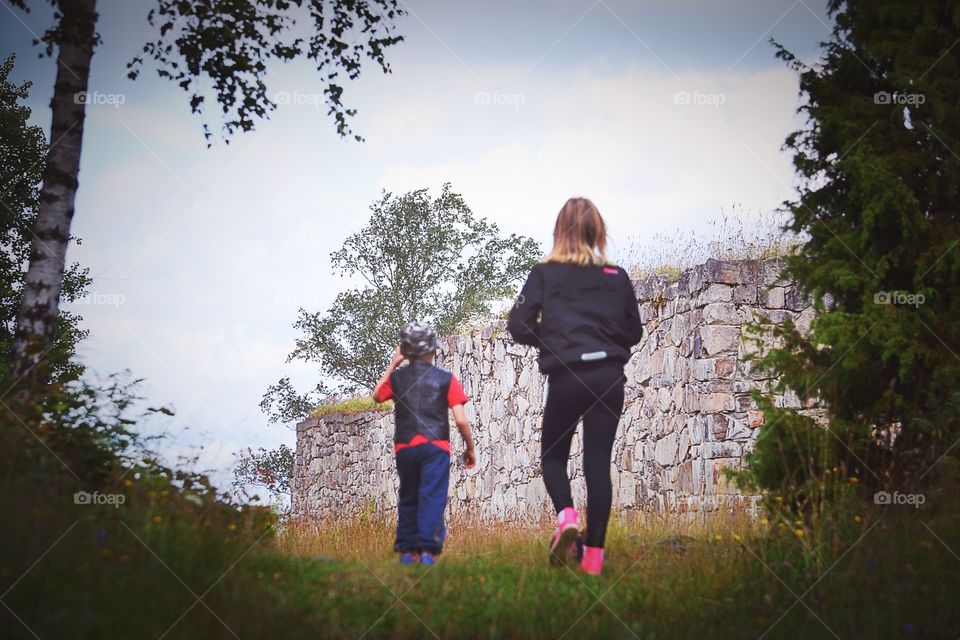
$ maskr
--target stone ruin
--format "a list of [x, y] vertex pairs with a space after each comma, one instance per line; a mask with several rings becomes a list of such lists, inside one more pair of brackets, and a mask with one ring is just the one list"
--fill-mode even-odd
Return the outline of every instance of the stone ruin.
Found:
[[[803, 332], [814, 318], [811, 303], [792, 283], [782, 279], [782, 259], [735, 261], [712, 260], [683, 272], [677, 280], [658, 275], [633, 281], [640, 313], [647, 330], [624, 370], [627, 378], [625, 406], [613, 453], [614, 510], [696, 513], [726, 508], [753, 509], [759, 496], [743, 495], [724, 476], [723, 469], [741, 467], [744, 453], [751, 449], [764, 419], [749, 394], [754, 388], [768, 392], [770, 381], [746, 360], [757, 347], [746, 327], [749, 323], [778, 324], [790, 317]], [[444, 339], [436, 363], [456, 373], [471, 401], [465, 406], [477, 441], [478, 465], [469, 471], [452, 455], [449, 512], [452, 519], [467, 517], [484, 520], [539, 521], [550, 509], [539, 466], [539, 425], [544, 405], [546, 378], [537, 370], [535, 349], [513, 343], [503, 321], [494, 321]], [[335, 413], [307, 419], [298, 425], [291, 512], [298, 518], [319, 519], [391, 513], [395, 509], [398, 485], [392, 451], [392, 412], [370, 411], [352, 414]], [[580, 435], [576, 435], [568, 468], [577, 506], [585, 504]], [[776, 405], [808, 410], [794, 393], [773, 396]], [[451, 426], [453, 452], [463, 452], [459, 436]]]

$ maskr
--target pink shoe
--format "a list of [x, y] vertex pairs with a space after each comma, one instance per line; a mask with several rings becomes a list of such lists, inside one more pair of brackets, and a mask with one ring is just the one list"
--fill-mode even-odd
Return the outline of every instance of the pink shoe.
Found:
[[595, 547], [585, 546], [583, 558], [580, 567], [584, 573], [592, 575], [600, 575], [602, 571], [604, 553], [604, 549]]
[[563, 509], [557, 517], [557, 528], [551, 539], [549, 561], [551, 565], [565, 565], [569, 561], [570, 551], [579, 532], [578, 526], [579, 516], [575, 509], [569, 507]]

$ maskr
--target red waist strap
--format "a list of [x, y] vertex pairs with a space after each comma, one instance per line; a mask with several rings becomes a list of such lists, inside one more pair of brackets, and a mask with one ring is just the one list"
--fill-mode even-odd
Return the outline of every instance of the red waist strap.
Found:
[[414, 447], [429, 444], [436, 446], [450, 454], [450, 445], [449, 440], [429, 440], [421, 434], [417, 434], [407, 443], [395, 443], [395, 452], [399, 452], [401, 450], [410, 447]]

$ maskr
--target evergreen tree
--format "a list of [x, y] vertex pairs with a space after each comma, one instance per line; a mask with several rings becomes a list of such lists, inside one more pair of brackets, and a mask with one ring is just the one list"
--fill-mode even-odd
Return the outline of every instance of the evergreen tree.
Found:
[[807, 399], [818, 398], [828, 410], [829, 429], [816, 429], [811, 419], [761, 400], [766, 420], [741, 482], [792, 497], [802, 510], [814, 486], [834, 472], [867, 487], [892, 489], [929, 479], [944, 455], [955, 454], [960, 376], [960, 117], [960, 2], [944, 0], [906, 3], [895, 0], [831, 0], [828, 9], [836, 24], [819, 63], [811, 68], [777, 44], [777, 56], [798, 72], [805, 126], [785, 140], [802, 183], [796, 199], [784, 204], [793, 218], [788, 227], [809, 237], [800, 254], [788, 260], [788, 274], [814, 299], [818, 314], [807, 335], [801, 335], [791, 323], [778, 330], [782, 345], [763, 356], [758, 364], [777, 377], [780, 388], [791, 388]]

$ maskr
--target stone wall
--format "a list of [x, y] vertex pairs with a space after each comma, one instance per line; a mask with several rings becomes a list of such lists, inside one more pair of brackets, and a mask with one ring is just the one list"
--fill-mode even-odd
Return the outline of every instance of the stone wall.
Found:
[[[781, 280], [782, 260], [726, 262], [713, 260], [683, 272], [677, 281], [657, 276], [634, 282], [641, 317], [648, 330], [626, 367], [626, 401], [613, 456], [614, 509], [695, 512], [732, 504], [750, 508], [757, 497], [738, 494], [721, 473], [725, 467], [740, 467], [743, 454], [751, 448], [764, 418], [752, 402], [749, 391], [769, 384], [744, 358], [756, 348], [744, 329], [749, 321], [776, 324], [792, 317], [802, 330], [809, 325], [814, 311], [791, 283]], [[503, 322], [494, 322], [443, 340], [437, 363], [456, 373], [472, 401], [465, 406], [475, 433], [479, 462], [475, 469], [464, 470], [457, 457], [452, 458], [449, 514], [454, 518], [466, 515], [490, 519], [537, 520], [550, 511], [539, 468], [539, 427], [545, 396], [545, 378], [537, 371], [535, 350], [513, 344]], [[375, 411], [352, 415], [334, 414], [307, 420], [298, 425], [292, 504], [295, 516], [317, 519], [395, 510], [397, 486], [392, 451], [392, 413]], [[569, 465], [577, 505], [585, 503], [579, 435]], [[774, 398], [778, 405], [800, 408], [798, 397], [790, 393]], [[462, 452], [462, 444], [452, 428], [454, 452]]]

